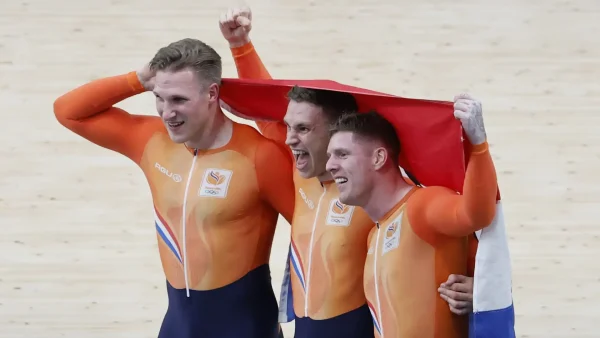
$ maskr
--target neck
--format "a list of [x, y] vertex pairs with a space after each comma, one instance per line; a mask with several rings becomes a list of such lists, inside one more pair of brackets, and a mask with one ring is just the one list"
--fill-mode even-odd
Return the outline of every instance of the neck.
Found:
[[190, 148], [204, 150], [219, 148], [224, 146], [230, 141], [232, 136], [233, 124], [231, 120], [227, 118], [219, 107], [212, 115], [212, 117], [204, 127], [197, 137], [185, 143]]
[[413, 187], [405, 182], [399, 169], [396, 167], [374, 178], [374, 182], [379, 182], [374, 184], [367, 201], [364, 205], [363, 208], [373, 222], [380, 222], [384, 216], [398, 204]]

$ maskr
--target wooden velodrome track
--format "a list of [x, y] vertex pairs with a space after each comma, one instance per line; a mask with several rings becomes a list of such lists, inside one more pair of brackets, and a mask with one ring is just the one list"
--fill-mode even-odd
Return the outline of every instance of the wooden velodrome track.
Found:
[[[256, 0], [250, 2], [254, 13], [253, 40], [271, 73], [278, 78], [325, 78], [404, 96], [449, 100], [460, 91], [469, 91], [484, 101], [484, 114], [504, 199], [512, 259], [518, 337], [600, 337], [597, 327], [600, 316], [600, 204], [600, 108], [600, 3], [596, 0], [419, 1], [365, 0], [292, 1]], [[216, 25], [221, 12], [234, 3], [225, 1], [57, 0], [3, 0], [0, 5], [0, 101], [4, 116], [0, 129], [0, 229], [0, 338], [109, 337], [156, 337], [166, 306], [164, 279], [159, 260], [149, 190], [139, 169], [127, 159], [85, 141], [57, 124], [51, 107], [55, 98], [69, 89], [96, 78], [131, 71], [148, 61], [159, 47], [183, 37], [198, 37], [215, 47], [223, 57], [226, 77], [236, 77], [229, 51]], [[273, 248], [272, 262], [274, 289], [278, 295], [289, 233], [288, 225], [281, 221]], [[152, 96], [148, 93], [128, 100], [118, 105], [134, 113], [155, 114]], [[287, 337], [292, 337], [293, 324], [283, 326]]]

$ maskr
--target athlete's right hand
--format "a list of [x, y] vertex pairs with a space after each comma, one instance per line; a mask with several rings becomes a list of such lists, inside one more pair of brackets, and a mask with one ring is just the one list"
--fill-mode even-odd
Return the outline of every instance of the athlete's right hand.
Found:
[[150, 68], [149, 64], [145, 64], [141, 69], [139, 69], [136, 73], [140, 82], [147, 91], [152, 91], [154, 87], [155, 81], [155, 72], [151, 71]]
[[249, 7], [235, 7], [229, 9], [227, 12], [222, 14], [219, 23], [220, 29], [225, 39], [229, 42], [230, 48], [235, 48], [240, 47], [250, 42], [249, 33], [252, 27], [252, 14]]

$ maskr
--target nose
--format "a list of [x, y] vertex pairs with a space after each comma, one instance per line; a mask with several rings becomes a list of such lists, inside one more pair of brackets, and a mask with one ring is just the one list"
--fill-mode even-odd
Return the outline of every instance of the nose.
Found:
[[287, 131], [285, 143], [287, 144], [285, 145], [292, 146], [297, 145], [299, 142], [299, 140], [296, 134], [293, 130], [289, 130], [289, 128]]
[[175, 110], [170, 107], [170, 105], [165, 103], [162, 108], [162, 113], [161, 115], [164, 120], [168, 120], [173, 118], [177, 115], [176, 114]]
[[330, 174], [335, 174], [338, 170], [339, 169], [339, 165], [336, 160], [334, 156], [330, 156], [327, 161], [326, 166], [326, 171], [332, 173]]

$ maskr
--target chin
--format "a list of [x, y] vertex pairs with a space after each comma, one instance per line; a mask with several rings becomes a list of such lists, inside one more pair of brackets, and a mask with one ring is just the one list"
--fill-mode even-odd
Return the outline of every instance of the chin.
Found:
[[316, 176], [313, 170], [307, 169], [309, 170], [302, 170], [296, 169], [301, 177], [305, 179], [309, 179], [315, 177], [317, 177]]
[[170, 137], [173, 142], [176, 143], [180, 144], [189, 141], [189, 137], [188, 137], [181, 135], [175, 135], [169, 134]]
[[352, 205], [352, 199], [348, 196], [344, 194], [340, 194], [338, 199], [339, 199], [340, 202], [347, 205]]
[[355, 196], [347, 193], [340, 192], [339, 199], [340, 202], [347, 205], [356, 206], [362, 206], [360, 202], [361, 202], [359, 196]]
[[297, 169], [296, 169], [301, 177], [305, 179], [311, 178], [310, 177], [310, 176], [307, 172], [301, 171]]

